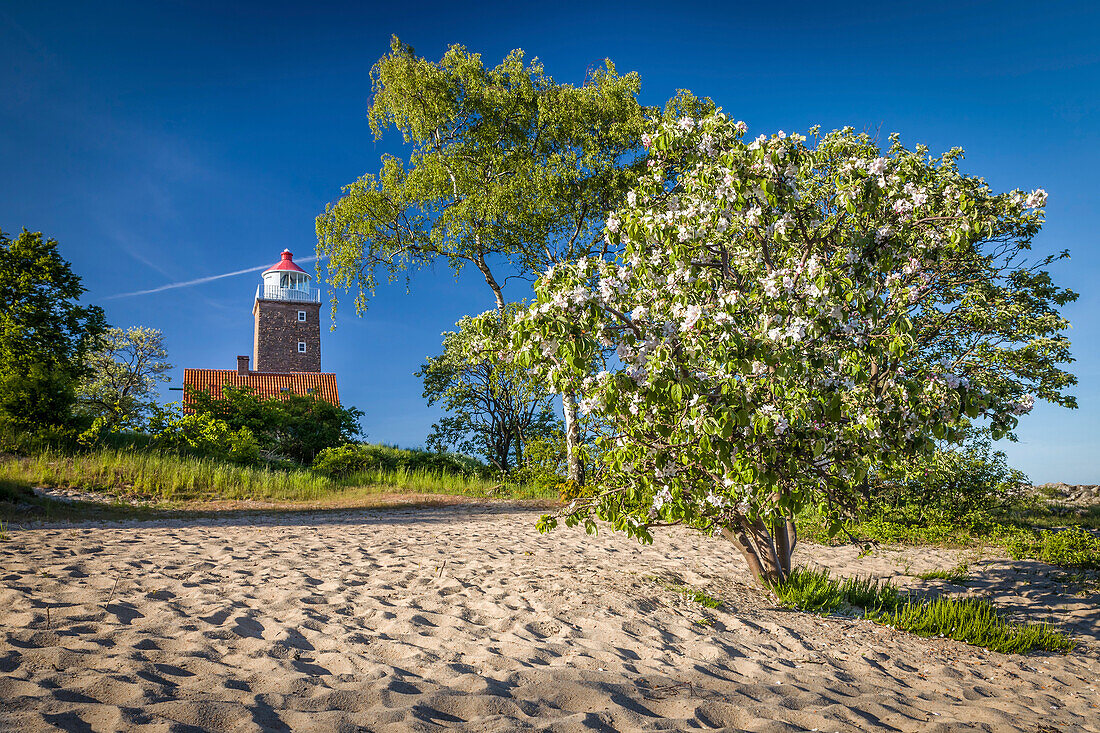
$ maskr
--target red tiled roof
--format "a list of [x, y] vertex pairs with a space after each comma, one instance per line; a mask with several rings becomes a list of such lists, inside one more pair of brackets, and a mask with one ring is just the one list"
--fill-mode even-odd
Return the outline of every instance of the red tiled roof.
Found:
[[292, 254], [289, 250], [285, 249], [281, 254], [281, 260], [271, 267], [265, 270], [263, 274], [274, 271], [291, 271], [305, 273], [305, 271], [292, 261]]
[[304, 395], [315, 394], [318, 398], [340, 407], [336, 377], [335, 373], [302, 372], [280, 373], [250, 372], [242, 375], [235, 370], [211, 369], [184, 369], [184, 407], [187, 403], [187, 395], [190, 390], [207, 391], [216, 398], [221, 396], [223, 388], [226, 384], [236, 387], [251, 387], [259, 396], [267, 398], [282, 398], [289, 393]]

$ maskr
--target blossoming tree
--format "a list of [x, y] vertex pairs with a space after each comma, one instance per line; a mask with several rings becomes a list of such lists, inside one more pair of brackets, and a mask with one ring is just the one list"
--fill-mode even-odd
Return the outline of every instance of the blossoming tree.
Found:
[[1024, 257], [1043, 220], [1044, 192], [994, 194], [982, 180], [959, 172], [960, 149], [934, 159], [923, 146], [909, 151], [893, 136], [888, 151], [849, 129], [807, 137], [782, 133], [745, 140], [745, 125], [720, 114], [666, 123], [647, 140], [649, 171], [605, 225], [611, 258], [586, 257], [548, 269], [536, 285], [537, 299], [513, 327], [513, 345], [520, 363], [538, 371], [556, 390], [582, 394], [581, 409], [598, 411], [615, 425], [606, 442], [608, 473], [598, 491], [539, 521], [540, 530], [582, 522], [593, 532], [597, 517], [646, 542], [657, 525], [684, 524], [731, 540], [761, 583], [779, 582], [788, 574], [797, 537], [793, 518], [801, 508], [817, 504], [834, 517], [851, 508], [869, 471], [957, 436], [970, 419], [984, 418], [998, 437], [1011, 430], [1037, 397], [1072, 405], [1063, 390], [1075, 380], [1055, 365], [1070, 360], [1059, 307], [1076, 296], [1054, 286], [1044, 267], [1066, 252], [1028, 264]]

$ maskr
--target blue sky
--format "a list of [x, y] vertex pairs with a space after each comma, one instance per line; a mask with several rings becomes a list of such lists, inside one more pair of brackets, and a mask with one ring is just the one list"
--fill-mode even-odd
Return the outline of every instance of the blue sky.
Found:
[[[1090, 287], [1100, 273], [1096, 196], [1100, 186], [1100, 11], [1091, 3], [978, 2], [860, 3], [428, 3], [0, 3], [0, 229], [15, 233], [24, 227], [54, 237], [114, 326], [145, 325], [164, 330], [179, 386], [183, 367], [234, 368], [236, 354], [251, 353], [254, 273], [144, 296], [109, 298], [117, 294], [274, 263], [284, 246], [305, 258], [315, 247], [314, 218], [345, 184], [377, 168], [380, 154], [398, 149], [394, 136], [375, 142], [364, 119], [370, 96], [369, 72], [395, 33], [427, 58], [437, 59], [450, 43], [462, 43], [493, 65], [515, 47], [539, 57], [557, 81], [580, 83], [588, 66], [612, 58], [621, 72], [640, 72], [643, 103], [661, 104], [680, 87], [711, 97], [728, 112], [748, 122], [751, 132], [804, 131], [812, 125], [900, 132], [907, 143], [927, 143], [936, 153], [957, 144], [967, 150], [965, 168], [1000, 190], [1044, 187], [1050, 194], [1047, 225], [1035, 244], [1038, 252], [1071, 249], [1072, 260], [1054, 268], [1055, 280], [1082, 293], [1070, 309], [1080, 409], [1074, 412], [1042, 404], [1021, 424], [1019, 444], [999, 444], [1035, 481], [1100, 482], [1100, 327], [1092, 319], [1100, 300]], [[414, 372], [459, 317], [493, 307], [484, 282], [441, 269], [380, 290], [361, 319], [349, 307], [340, 310], [336, 331], [323, 334], [323, 369], [337, 372], [343, 402], [363, 408], [369, 440], [421, 445], [438, 413], [426, 407]]]

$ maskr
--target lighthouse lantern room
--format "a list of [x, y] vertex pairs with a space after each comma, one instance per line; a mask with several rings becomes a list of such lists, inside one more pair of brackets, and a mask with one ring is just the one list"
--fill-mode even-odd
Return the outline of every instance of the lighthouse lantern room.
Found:
[[263, 282], [257, 289], [256, 299], [283, 301], [296, 301], [320, 303], [320, 290], [310, 286], [311, 276], [294, 262], [292, 253], [284, 248], [279, 262], [262, 273]]

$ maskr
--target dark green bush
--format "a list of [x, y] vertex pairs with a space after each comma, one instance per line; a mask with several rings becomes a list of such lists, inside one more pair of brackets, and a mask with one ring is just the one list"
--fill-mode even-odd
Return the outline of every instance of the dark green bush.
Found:
[[355, 408], [337, 406], [312, 395], [284, 394], [277, 398], [265, 398], [250, 388], [226, 385], [220, 397], [216, 397], [205, 391], [189, 391], [188, 406], [196, 414], [206, 414], [226, 423], [235, 431], [246, 427], [255, 438], [262, 450], [290, 459], [302, 465], [310, 465], [322, 450], [347, 443], [360, 435], [359, 420], [364, 413]]

